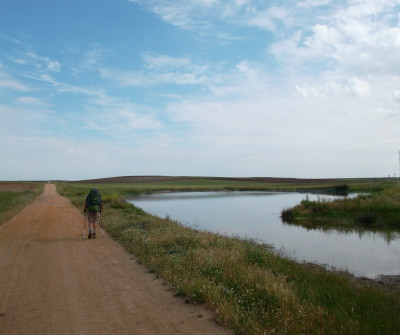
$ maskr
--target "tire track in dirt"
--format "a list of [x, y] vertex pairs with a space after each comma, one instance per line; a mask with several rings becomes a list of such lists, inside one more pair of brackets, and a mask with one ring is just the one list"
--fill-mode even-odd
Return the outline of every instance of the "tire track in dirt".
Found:
[[57, 193], [54, 185], [48, 183], [43, 194], [10, 221], [0, 226], [0, 334], [12, 335], [17, 334], [196, 334], [232, 334], [232, 331], [217, 325], [214, 320], [214, 315], [204, 307], [185, 304], [182, 299], [173, 297], [161, 280], [157, 280], [116, 242], [104, 234], [104, 238], [99, 237], [95, 240], [82, 240], [82, 232], [84, 217], [68, 200]]

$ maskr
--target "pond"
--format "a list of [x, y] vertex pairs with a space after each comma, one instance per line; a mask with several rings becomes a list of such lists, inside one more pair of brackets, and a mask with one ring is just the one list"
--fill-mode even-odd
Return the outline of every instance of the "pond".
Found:
[[281, 209], [292, 207], [307, 197], [311, 200], [316, 200], [323, 197], [313, 194], [271, 192], [183, 192], [181, 193], [164, 193], [141, 196], [127, 199], [127, 201], [151, 214], [161, 217], [168, 217], [190, 227], [232, 236], [254, 239], [260, 242], [274, 245], [276, 249], [299, 261], [311, 262], [348, 271], [357, 276], [365, 276], [373, 278], [379, 275], [400, 275], [400, 233], [394, 233], [389, 234], [374, 232], [339, 231], [335, 230], [325, 231], [321, 229], [308, 229], [294, 225], [283, 223], [280, 217]]

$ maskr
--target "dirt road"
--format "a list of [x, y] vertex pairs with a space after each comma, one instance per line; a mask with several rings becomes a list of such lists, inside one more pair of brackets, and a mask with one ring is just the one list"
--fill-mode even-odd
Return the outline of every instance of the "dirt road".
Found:
[[185, 304], [182, 299], [173, 297], [161, 280], [156, 279], [141, 266], [114, 241], [105, 234], [103, 240], [100, 235], [96, 240], [82, 240], [82, 232], [84, 217], [66, 198], [58, 195], [54, 185], [47, 184], [44, 192], [38, 199], [10, 221], [0, 226], [0, 335], [23, 334], [136, 334], [233, 334], [228, 330], [218, 326], [213, 320], [213, 314], [203, 307]]

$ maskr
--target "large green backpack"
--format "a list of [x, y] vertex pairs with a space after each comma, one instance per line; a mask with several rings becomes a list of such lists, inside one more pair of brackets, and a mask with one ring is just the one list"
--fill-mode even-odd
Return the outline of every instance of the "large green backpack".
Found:
[[92, 189], [91, 189], [86, 199], [87, 206], [87, 210], [90, 212], [100, 212], [101, 208], [102, 199], [98, 189], [94, 188]]

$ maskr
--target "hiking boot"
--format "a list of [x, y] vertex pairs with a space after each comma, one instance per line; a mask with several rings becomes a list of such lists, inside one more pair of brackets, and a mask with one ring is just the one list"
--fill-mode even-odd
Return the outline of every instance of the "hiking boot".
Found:
[[89, 232], [88, 239], [91, 239], [92, 237], [92, 232]]
[[94, 232], [93, 235], [93, 239], [97, 238], [96, 237], [96, 232]]

